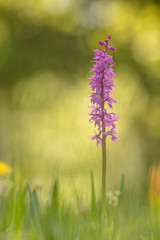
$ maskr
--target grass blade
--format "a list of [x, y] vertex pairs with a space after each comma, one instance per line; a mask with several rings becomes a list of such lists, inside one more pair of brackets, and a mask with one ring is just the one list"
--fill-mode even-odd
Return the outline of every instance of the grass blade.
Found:
[[37, 201], [35, 193], [32, 192], [31, 188], [29, 183], [27, 183], [28, 191], [29, 189], [30, 199], [30, 207], [32, 218], [32, 220], [34, 224], [35, 228], [37, 232], [37, 234], [39, 238], [39, 240], [44, 240], [43, 233], [42, 235], [42, 230], [40, 225], [39, 216], [37, 205], [36, 206]]
[[91, 172], [91, 191], [92, 195], [91, 202], [91, 208], [92, 216], [94, 217], [96, 214], [96, 203], [95, 190], [94, 179], [93, 172]]

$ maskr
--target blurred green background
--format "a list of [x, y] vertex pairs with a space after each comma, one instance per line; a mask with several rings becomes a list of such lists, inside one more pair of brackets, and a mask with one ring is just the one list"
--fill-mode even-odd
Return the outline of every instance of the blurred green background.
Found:
[[160, 160], [160, 70], [160, 1], [143, 0], [139, 1], [133, 0], [129, 1], [77, 0], [0, 0], [0, 160], [8, 163], [14, 168], [13, 175], [15, 183], [20, 184], [29, 181], [34, 185], [42, 185], [44, 202], [50, 187], [54, 179], [58, 178], [60, 182], [61, 196], [70, 203], [74, 203], [76, 194], [80, 195], [86, 205], [90, 200], [90, 171], [93, 170], [97, 195], [101, 193], [101, 147], [97, 148], [96, 142], [89, 140], [93, 133], [93, 126], [88, 122], [89, 116], [89, 80], [87, 79], [90, 74], [92, 50], [99, 47], [97, 41], [103, 41], [110, 33], [112, 37], [110, 44], [118, 48], [114, 55], [117, 88], [115, 93], [119, 101], [115, 109], [120, 119], [118, 126], [120, 141], [115, 143], [107, 139], [107, 191], [116, 190], [119, 185], [121, 174], [125, 172], [125, 190], [142, 194], [147, 193], [147, 183], [149, 166], [154, 162]]

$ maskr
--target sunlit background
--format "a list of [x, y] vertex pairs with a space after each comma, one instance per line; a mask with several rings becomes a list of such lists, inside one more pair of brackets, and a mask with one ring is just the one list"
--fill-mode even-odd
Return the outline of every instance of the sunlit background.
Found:
[[115, 109], [120, 119], [118, 126], [120, 141], [115, 143], [107, 138], [107, 191], [118, 189], [122, 173], [125, 173], [125, 190], [133, 193], [138, 192], [146, 196], [147, 192], [149, 168], [153, 163], [160, 160], [160, 46], [160, 5], [158, 0], [125, 1], [79, 0], [0, 0], [0, 161], [4, 161], [14, 168], [13, 177], [16, 184], [25, 184], [28, 180], [33, 184], [42, 186], [43, 198], [45, 202], [51, 184], [55, 179], [59, 179], [62, 198], [74, 204], [77, 193], [86, 204], [90, 201], [90, 171], [94, 173], [97, 197], [100, 196], [101, 186], [101, 147], [97, 148], [96, 142], [89, 140], [93, 133], [93, 126], [88, 122], [89, 116], [89, 82], [88, 78], [90, 74], [92, 50], [99, 47], [96, 41], [103, 41], [109, 34], [113, 35], [110, 43], [118, 49], [113, 54], [115, 66], [117, 88], [116, 95], [119, 101]]

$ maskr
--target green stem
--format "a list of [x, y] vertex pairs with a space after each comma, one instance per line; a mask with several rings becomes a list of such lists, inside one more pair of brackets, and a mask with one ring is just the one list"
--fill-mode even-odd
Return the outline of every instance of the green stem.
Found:
[[[105, 219], [107, 215], [106, 210], [106, 135], [105, 137], [102, 133], [102, 212]], [[102, 105], [101, 103], [102, 114], [102, 132], [105, 132], [106, 130], [106, 128], [103, 120], [104, 118], [104, 111], [103, 113], [104, 107], [104, 85], [103, 87], [104, 72], [103, 74], [101, 83], [101, 87], [102, 91], [101, 90], [102, 97], [101, 95], [102, 99]]]
[[102, 210], [104, 217], [105, 218], [106, 218], [106, 214], [107, 216], [106, 211], [106, 138], [104, 135], [102, 138]]

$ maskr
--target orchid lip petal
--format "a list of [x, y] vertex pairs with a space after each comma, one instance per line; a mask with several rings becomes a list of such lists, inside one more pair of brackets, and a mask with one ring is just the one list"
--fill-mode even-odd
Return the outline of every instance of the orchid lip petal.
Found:
[[97, 42], [101, 45], [105, 45], [105, 43], [101, 41], [99, 41]]

